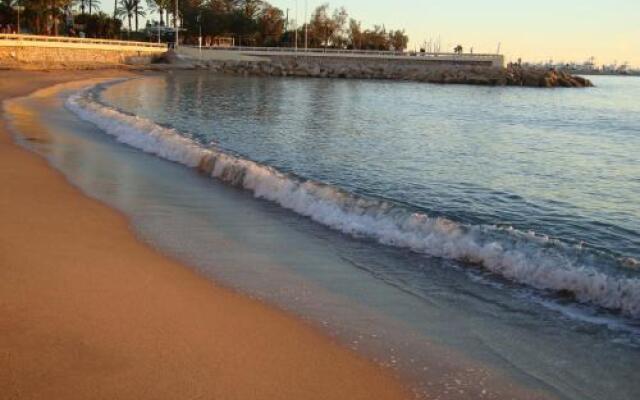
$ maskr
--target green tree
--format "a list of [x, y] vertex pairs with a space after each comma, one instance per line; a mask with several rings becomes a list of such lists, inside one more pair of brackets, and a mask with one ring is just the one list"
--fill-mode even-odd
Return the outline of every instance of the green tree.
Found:
[[275, 46], [280, 43], [284, 32], [284, 27], [285, 23], [284, 18], [284, 13], [278, 8], [274, 7], [267, 3], [264, 3], [257, 17], [258, 41], [260, 45], [267, 46]]
[[[187, 43], [196, 43], [200, 30], [205, 39], [221, 35], [236, 37], [236, 44], [245, 45], [277, 46], [282, 45], [291, 46], [297, 31], [287, 29], [283, 11], [263, 0], [180, 0], [179, 16], [185, 33], [181, 35]], [[387, 32], [383, 26], [375, 26], [371, 29], [363, 29], [362, 24], [355, 19], [349, 20], [347, 12], [344, 8], [331, 9], [328, 4], [323, 4], [314, 10], [308, 28], [308, 43], [310, 47], [325, 47], [384, 50], [406, 48], [408, 39], [402, 30]], [[163, 21], [163, 14], [170, 15], [175, 19], [175, 0], [146, 0], [152, 10], [158, 10]], [[300, 25], [297, 32], [299, 44], [304, 37], [305, 27]]]
[[122, 23], [119, 19], [113, 17], [102, 12], [98, 12], [90, 15], [88, 14], [80, 15], [75, 18], [76, 23], [84, 25], [84, 32], [88, 37], [103, 38], [115, 38], [119, 36]]
[[[168, 24], [168, 19], [169, 9], [173, 3], [171, 0], [147, 0], [147, 5], [150, 10], [156, 11], [159, 15], [159, 20], [161, 25], [165, 25], [165, 20]], [[167, 16], [167, 19], [165, 19], [165, 12]]]
[[265, 3], [261, 0], [233, 0], [230, 4], [233, 8], [242, 12], [246, 18], [253, 19], [256, 17], [261, 7]]
[[100, 10], [100, 0], [89, 0], [89, 11], [91, 15], [93, 10], [93, 9]]
[[388, 36], [386, 30], [383, 26], [374, 25], [373, 29], [368, 29], [364, 31], [363, 35], [362, 48], [368, 50], [389, 50], [389, 41]]
[[49, 14], [49, 4], [47, 0], [28, 0], [21, 2], [25, 7], [24, 17], [25, 21], [25, 26], [31, 31], [38, 34], [48, 34], [46, 21]]
[[73, 0], [49, 0], [47, 10], [45, 14], [50, 17], [51, 25], [47, 25], [47, 30], [48, 34], [52, 34], [56, 37], [59, 33], [60, 20], [64, 15], [64, 10], [71, 6]]
[[255, 37], [257, 32], [257, 24], [255, 20], [248, 17], [242, 9], [236, 9], [229, 14], [229, 32], [238, 36], [238, 45], [255, 45], [256, 43]]
[[345, 8], [342, 7], [333, 11], [333, 30], [329, 38], [333, 47], [337, 47], [341, 48], [345, 47], [347, 42], [345, 26], [348, 18], [348, 14]]
[[82, 15], [84, 15], [86, 10], [86, 4], [87, 0], [80, 0], [78, 1], [81, 14]]
[[362, 23], [352, 18], [349, 22], [348, 35], [348, 46], [352, 49], [362, 49], [363, 40], [364, 34], [363, 36]]
[[25, 8], [23, 13], [21, 13], [21, 26], [35, 33], [39, 34], [58, 35], [61, 20], [64, 15], [64, 10], [68, 9], [72, 4], [72, 0], [20, 0], [20, 5]]
[[100, 0], [73, 0], [72, 3], [74, 3], [78, 4], [78, 8], [80, 9], [81, 15], [84, 15], [88, 7], [89, 14], [93, 14], [93, 10], [99, 10], [100, 4]]
[[392, 49], [398, 51], [402, 51], [406, 49], [408, 44], [409, 39], [404, 30], [398, 30], [394, 31], [389, 31], [389, 44]]
[[13, 8], [18, 5], [19, 0], [0, 0], [0, 24], [4, 25], [9, 24], [17, 24], [17, 16]]
[[139, 16], [143, 16], [147, 15], [143, 8], [140, 4], [140, 0], [134, 0], [135, 6], [134, 12], [135, 20], [135, 31], [138, 32], [139, 28]]
[[136, 32], [137, 30], [137, 22], [138, 16], [145, 16], [146, 14], [144, 10], [139, 5], [139, 0], [119, 0], [119, 6], [116, 12], [117, 16], [126, 17], [128, 22], [128, 37], [132, 29], [132, 20], [135, 16], [136, 24]]
[[213, 12], [217, 14], [225, 14], [229, 13], [234, 9], [236, 0], [209, 0], [206, 6], [208, 8]]
[[314, 10], [309, 26], [309, 45], [312, 47], [342, 47], [346, 44], [345, 29], [345, 25], [347, 21], [348, 14], [344, 8], [337, 9], [331, 12], [328, 2], [319, 6]]

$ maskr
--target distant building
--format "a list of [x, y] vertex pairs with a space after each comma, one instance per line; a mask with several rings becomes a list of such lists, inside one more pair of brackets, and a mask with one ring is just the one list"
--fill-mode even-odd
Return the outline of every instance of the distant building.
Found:
[[223, 47], [221, 48], [229, 47], [233, 47], [235, 44], [234, 38], [225, 36], [204, 36], [203, 39], [202, 45], [206, 47]]

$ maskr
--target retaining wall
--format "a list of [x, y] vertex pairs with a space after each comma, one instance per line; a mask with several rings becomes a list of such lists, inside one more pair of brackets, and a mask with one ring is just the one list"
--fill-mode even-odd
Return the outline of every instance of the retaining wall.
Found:
[[166, 50], [164, 46], [150, 43], [116, 41], [89, 39], [16, 35], [0, 35], [0, 68], [41, 69], [70, 68], [76, 67], [83, 68], [105, 67], [124, 64], [142, 64], [149, 63], [153, 57], [159, 56]]

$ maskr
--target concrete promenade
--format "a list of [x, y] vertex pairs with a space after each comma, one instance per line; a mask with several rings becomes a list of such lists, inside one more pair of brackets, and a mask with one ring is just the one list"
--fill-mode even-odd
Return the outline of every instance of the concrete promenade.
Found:
[[137, 64], [149, 62], [152, 57], [159, 55], [166, 51], [166, 44], [112, 40], [69, 37], [7, 34], [0, 34], [0, 68], [17, 68], [32, 69], [93, 66], [106, 66], [132, 63]]
[[345, 61], [359, 61], [363, 62], [372, 61], [378, 63], [386, 61], [393, 63], [416, 63], [420, 64], [469, 66], [504, 67], [504, 56], [499, 54], [441, 53], [423, 53], [392, 51], [350, 50], [316, 48], [308, 49], [301, 48], [263, 47], [230, 47], [226, 48], [212, 47], [206, 47], [182, 46], [179, 52], [192, 58], [199, 57], [206, 61], [235, 60], [242, 60], [247, 61], [258, 57], [274, 61], [285, 58], [314, 58], [319, 61], [325, 59], [339, 59]]

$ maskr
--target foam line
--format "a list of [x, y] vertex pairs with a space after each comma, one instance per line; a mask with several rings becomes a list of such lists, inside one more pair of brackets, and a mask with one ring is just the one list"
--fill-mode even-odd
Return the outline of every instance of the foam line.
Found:
[[640, 318], [640, 279], [612, 276], [597, 270], [594, 266], [579, 264], [559, 247], [546, 245], [546, 239], [525, 234], [500, 235], [484, 226], [463, 225], [444, 218], [434, 218], [422, 213], [415, 213], [391, 203], [358, 196], [335, 187], [280, 172], [273, 168], [225, 152], [215, 148], [206, 148], [176, 131], [159, 125], [150, 120], [126, 114], [96, 102], [85, 91], [71, 95], [65, 105], [82, 119], [93, 123], [120, 142], [169, 160], [194, 168], [225, 183], [251, 191], [255, 197], [269, 200], [327, 226], [353, 236], [370, 238], [383, 244], [405, 248], [429, 255], [457, 260], [477, 266], [510, 280], [536, 288], [569, 294], [579, 301], [596, 305], [635, 318]]

